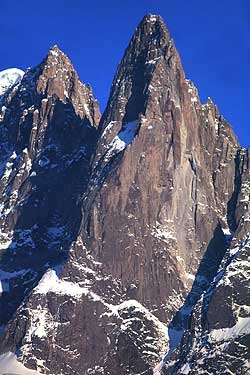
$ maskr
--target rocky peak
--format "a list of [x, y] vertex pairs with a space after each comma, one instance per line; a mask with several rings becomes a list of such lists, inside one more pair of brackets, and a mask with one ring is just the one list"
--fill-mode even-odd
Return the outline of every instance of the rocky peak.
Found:
[[[3, 166], [3, 173], [0, 178], [3, 178], [1, 187], [3, 196], [3, 202], [7, 203], [7, 197], [11, 195], [12, 188], [18, 193], [20, 186], [27, 186], [27, 190], [35, 192], [43, 179], [42, 175], [51, 176], [57, 180], [65, 173], [72, 173], [66, 167], [71, 165], [71, 160], [79, 159], [83, 165], [90, 156], [90, 150], [95, 142], [100, 114], [98, 103], [94, 97], [90, 86], [82, 83], [79, 78], [70, 60], [57, 46], [53, 46], [43, 61], [35, 67], [27, 70], [21, 82], [1, 97], [0, 122], [0, 135], [3, 146], [0, 151], [0, 155]], [[4, 205], [6, 214], [12, 216], [11, 226], [15, 225], [17, 217], [13, 210]], [[4, 174], [9, 167], [10, 180], [4, 178]], [[18, 205], [18, 199], [12, 199], [11, 207]], [[23, 174], [18, 173], [18, 165], [23, 165]], [[39, 187], [44, 191], [44, 186]], [[57, 173], [53, 173], [56, 167]], [[30, 178], [30, 174], [36, 178]], [[12, 155], [16, 157], [11, 159]]]
[[137, 120], [140, 114], [144, 114], [148, 92], [148, 88], [157, 64], [164, 57], [171, 42], [168, 30], [160, 16], [146, 15], [137, 28], [126, 50], [122, 60], [119, 65], [112, 85], [109, 102], [102, 120], [102, 127], [104, 127], [112, 120], [127, 122]]
[[[146, 15], [142, 20], [131, 39], [123, 57], [118, 67], [112, 86], [108, 103], [100, 122], [100, 128], [103, 133], [98, 145], [94, 164], [97, 165], [99, 160], [106, 165], [106, 162], [112, 160], [112, 155], [117, 154], [124, 150], [142, 130], [144, 128], [155, 126], [155, 121], [161, 122], [174, 111], [178, 112], [188, 96], [188, 87], [179, 57], [168, 31], [161, 17], [153, 15]], [[168, 132], [171, 139], [171, 134], [174, 130], [170, 128]], [[176, 135], [173, 139], [180, 143]], [[177, 128], [176, 133], [180, 134]], [[190, 98], [188, 104], [190, 104]]]
[[[169, 283], [174, 283], [179, 290], [188, 290], [190, 283], [187, 275], [194, 274], [202, 257], [208, 248], [215, 246], [212, 240], [219, 224], [227, 229], [227, 199], [232, 195], [234, 187], [235, 159], [238, 143], [229, 124], [220, 115], [218, 110], [211, 100], [203, 106], [194, 85], [186, 79], [178, 53], [161, 18], [162, 17], [149, 15], [143, 18], [131, 40], [119, 65], [112, 87], [109, 102], [101, 121], [102, 133], [96, 152], [88, 191], [85, 196], [83, 207], [82, 238], [93, 238], [93, 251], [97, 248], [103, 262], [115, 278], [121, 279], [122, 285], [137, 284], [136, 294], [141, 303], [159, 304], [151, 288], [156, 278], [165, 291], [165, 295], [170, 292]], [[118, 242], [113, 233], [118, 233], [128, 218], [132, 219], [126, 226], [128, 233], [122, 233]], [[136, 253], [143, 265], [139, 280], [135, 276], [139, 271], [134, 249], [136, 243]], [[165, 260], [173, 265], [172, 271], [165, 275], [163, 269]], [[168, 316], [169, 311], [163, 312], [160, 307], [157, 313]], [[149, 269], [154, 261], [156, 275]], [[159, 249], [165, 254], [164, 261], [160, 255]], [[178, 255], [180, 262], [176, 262], [176, 253]], [[124, 253], [124, 246], [129, 250]], [[116, 247], [114, 255], [114, 241]], [[146, 270], [147, 277], [143, 276]]]
[[66, 60], [70, 61], [66, 54], [61, 50], [57, 44], [56, 44], [52, 46], [51, 46], [47, 55], [47, 56], [51, 55], [56, 56], [58, 57], [68, 59]]
[[68, 82], [73, 80], [73, 84], [75, 83], [74, 81], [78, 78], [77, 74], [69, 58], [56, 45], [51, 47], [48, 53], [40, 65], [36, 68], [37, 74], [37, 92], [42, 94], [51, 95], [57, 95], [61, 100], [65, 100], [71, 93], [66, 92], [66, 87]]
[[[0, 244], [6, 237], [9, 241], [4, 248], [4, 256], [1, 260], [1, 266], [10, 271], [17, 267], [37, 269], [36, 278], [42, 269], [47, 269], [53, 257], [56, 263], [63, 256], [60, 249], [68, 248], [80, 225], [81, 214], [80, 199], [86, 187], [89, 170], [89, 163], [97, 137], [97, 130], [100, 114], [98, 103], [93, 96], [91, 87], [81, 82], [70, 60], [58, 47], [54, 45], [40, 65], [28, 70], [19, 84], [15, 86], [1, 98], [0, 121], [0, 137], [1, 141], [0, 156], [1, 165], [0, 174]], [[0, 322], [7, 321], [24, 296], [25, 288], [18, 279], [13, 287], [8, 284], [9, 292], [7, 297], [14, 301], [11, 307], [6, 301], [6, 296], [0, 296]], [[32, 276], [28, 275], [26, 287], [31, 288]], [[28, 236], [28, 246], [24, 245], [22, 238]], [[39, 248], [40, 256], [35, 252]]]
[[[10, 143], [17, 143], [19, 148], [24, 148], [28, 146], [29, 142], [29, 137], [32, 127], [37, 128], [43, 134], [48, 125], [53, 124], [54, 113], [61, 107], [67, 107], [67, 119], [60, 119], [61, 126], [69, 121], [73, 117], [77, 118], [78, 123], [82, 121], [87, 125], [97, 127], [100, 119], [100, 112], [98, 102], [94, 97], [90, 85], [86, 85], [82, 83], [69, 58], [60, 50], [58, 46], [53, 46], [41, 64], [33, 68], [28, 69], [23, 78], [20, 84], [16, 86], [9, 92], [1, 98], [2, 107], [0, 113], [0, 119], [9, 128], [7, 133]], [[66, 113], [61, 111], [61, 114], [64, 118]]]
[[144, 17], [141, 22], [136, 29], [135, 32], [125, 53], [125, 61], [134, 64], [143, 59], [145, 63], [152, 63], [156, 61], [155, 59], [159, 58], [161, 53], [163, 53], [165, 48], [168, 44], [170, 40], [170, 36], [168, 31], [161, 16], [151, 15], [149, 14]]
[[92, 89], [90, 85], [85, 85], [81, 82], [77, 73], [70, 60], [66, 54], [61, 51], [57, 45], [54, 45], [50, 50], [40, 67], [37, 82], [37, 93], [45, 95], [49, 97], [52, 96], [56, 96], [65, 103], [71, 101], [76, 112], [81, 118], [87, 117], [91, 124], [91, 125], [99, 124], [100, 112], [97, 100], [95, 100], [92, 93]]

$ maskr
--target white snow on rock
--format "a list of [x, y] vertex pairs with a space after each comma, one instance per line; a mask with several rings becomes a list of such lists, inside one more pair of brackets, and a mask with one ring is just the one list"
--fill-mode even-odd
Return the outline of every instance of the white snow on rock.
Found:
[[[118, 305], [112, 305], [112, 307], [113, 311], [116, 307], [118, 314], [123, 310], [133, 308], [134, 311], [137, 311], [143, 313], [147, 319], [151, 321], [157, 326], [158, 330], [165, 338], [167, 342], [169, 341], [167, 329], [167, 326], [163, 323], [156, 317], [146, 308], [140, 303], [138, 301], [134, 300], [127, 300]], [[122, 328], [126, 328], [126, 319], [125, 321], [124, 319]], [[131, 318], [127, 319], [131, 321]]]
[[188, 363], [187, 363], [183, 365], [181, 369], [181, 374], [185, 375], [190, 374], [188, 373], [192, 370], [191, 369]]
[[57, 293], [55, 294], [67, 295], [75, 297], [79, 297], [83, 295], [87, 295], [88, 293], [88, 289], [83, 287], [82, 287], [76, 283], [71, 282], [63, 280], [60, 280], [57, 275], [55, 270], [51, 269], [49, 269], [43, 276], [34, 291], [35, 294], [46, 294], [50, 292]]
[[162, 370], [164, 364], [162, 359], [162, 361], [158, 364], [157, 364], [153, 370], [153, 375], [160, 375], [162, 374], [161, 370]]
[[0, 72], [0, 95], [2, 95], [11, 87], [15, 85], [21, 81], [25, 72], [17, 68], [9, 68], [11, 69], [7, 69]]
[[107, 133], [111, 131], [112, 127], [114, 126], [117, 121], [111, 121], [105, 128], [101, 136], [102, 139]]
[[157, 21], [157, 15], [153, 14], [150, 14], [149, 16], [149, 20], [148, 18], [149, 22], [153, 23]]
[[14, 161], [16, 160], [17, 156], [17, 155], [15, 151], [11, 153], [7, 162], [4, 162], [0, 164], [0, 170], [2, 174], [1, 179], [2, 182], [8, 182], [8, 180], [12, 172], [13, 168]]
[[[122, 318], [122, 322], [120, 328], [121, 331], [125, 332], [129, 335], [134, 323], [139, 321], [143, 322], [145, 320], [140, 318], [141, 316], [145, 317], [146, 321], [152, 322], [156, 336], [150, 336], [146, 327], [143, 323], [140, 329], [140, 333], [142, 334], [146, 332], [147, 337], [143, 343], [143, 349], [142, 354], [152, 356], [157, 358], [160, 356], [162, 356], [169, 344], [169, 339], [167, 330], [167, 326], [164, 324], [146, 308], [136, 300], [129, 300], [122, 302], [119, 306], [111, 305], [110, 310], [114, 312], [117, 311], [118, 315]], [[124, 311], [128, 313], [127, 318], [124, 319], [123, 315]]]
[[133, 139], [134, 139], [137, 128], [138, 121], [136, 119], [135, 121], [124, 124], [122, 129], [118, 134], [111, 142], [108, 146], [108, 150], [105, 156], [105, 161], [108, 162], [111, 158], [114, 155], [124, 150], [128, 145], [132, 143]]
[[222, 230], [225, 236], [232, 236], [233, 233], [232, 233], [228, 227], [226, 228], [222, 228]]
[[12, 375], [40, 375], [40, 373], [34, 370], [29, 369], [19, 362], [18, 362], [17, 358], [15, 354], [11, 352], [8, 352], [1, 355], [0, 356], [0, 375], [7, 375], [5, 374]]
[[0, 243], [0, 250], [4, 250], [8, 249], [12, 242], [12, 239], [6, 239], [6, 240], [4, 243], [1, 238]]
[[250, 318], [248, 317], [244, 318], [240, 317], [238, 321], [233, 327], [214, 330], [212, 330], [209, 336], [211, 341], [217, 341], [215, 342], [222, 341], [230, 340], [237, 337], [238, 337], [242, 335], [249, 334], [250, 332]]
[[[4, 250], [8, 248], [9, 248], [12, 243], [13, 236], [13, 232], [0, 232], [0, 250]], [[0, 210], [0, 215], [1, 215], [4, 208], [4, 205], [1, 205]], [[1, 278], [1, 274], [0, 272], [0, 276]]]
[[[31, 323], [28, 331], [26, 337], [26, 339], [28, 343], [32, 342], [32, 336], [36, 336], [40, 338], [45, 337], [47, 336], [50, 330], [54, 328], [53, 320], [51, 315], [47, 309], [43, 308], [39, 305], [38, 304], [37, 309], [30, 310], [30, 319]], [[24, 348], [22, 349], [25, 349], [25, 345]]]
[[237, 277], [245, 279], [249, 279], [249, 274], [250, 270], [249, 265], [249, 260], [245, 260], [237, 259], [238, 255], [239, 254], [247, 250], [250, 246], [250, 236], [248, 235], [242, 242], [233, 248], [229, 249], [229, 257], [230, 255], [229, 263], [226, 268], [225, 270], [224, 268], [225, 277], [219, 277], [219, 273], [222, 276], [224, 276], [224, 274], [220, 272], [224, 269], [219, 269], [219, 270], [216, 276], [217, 279], [221, 285], [230, 285], [230, 278], [233, 277]]
[[156, 222], [155, 226], [152, 227], [152, 231], [151, 234], [156, 238], [164, 242], [169, 242], [170, 240], [175, 241], [176, 241], [176, 238], [174, 234], [173, 228], [170, 225], [169, 227], [165, 226], [158, 222]]

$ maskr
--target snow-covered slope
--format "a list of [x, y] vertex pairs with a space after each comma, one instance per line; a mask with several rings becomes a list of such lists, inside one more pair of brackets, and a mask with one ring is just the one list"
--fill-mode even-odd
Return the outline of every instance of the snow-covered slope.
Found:
[[9, 68], [11, 69], [7, 69], [0, 72], [0, 95], [4, 94], [9, 88], [18, 83], [22, 80], [22, 78], [25, 72], [17, 68]]
[[16, 357], [14, 353], [9, 352], [4, 354], [0, 355], [0, 375], [7, 375], [5, 374], [12, 375], [39, 375], [38, 371], [28, 369], [23, 365], [19, 362], [18, 362]]

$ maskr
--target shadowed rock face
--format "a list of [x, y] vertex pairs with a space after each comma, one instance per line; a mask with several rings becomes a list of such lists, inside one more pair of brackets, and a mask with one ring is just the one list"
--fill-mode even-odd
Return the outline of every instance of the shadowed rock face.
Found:
[[93, 96], [90, 88], [81, 83], [68, 57], [56, 47], [53, 47], [40, 65], [27, 71], [20, 84], [1, 97], [1, 181], [0, 185], [1, 195], [1, 267], [4, 271], [1, 280], [7, 279], [5, 288], [10, 291], [2, 295], [0, 305], [0, 322], [6, 323], [27, 293], [37, 282], [47, 268], [61, 259], [67, 258], [68, 247], [77, 234], [81, 219], [80, 199], [87, 183], [89, 171], [89, 162], [97, 137], [97, 127], [100, 114], [97, 102]]
[[[201, 105], [195, 85], [185, 78], [178, 53], [161, 16], [146, 15], [138, 26], [117, 69], [107, 106], [102, 118], [90, 87], [81, 83], [69, 59], [55, 45], [40, 66], [28, 71], [21, 82], [1, 97], [1, 134], [2, 140], [1, 159], [3, 170], [0, 188], [2, 192], [1, 241], [1, 275], [3, 292], [0, 301], [0, 319], [6, 328], [0, 343], [1, 352], [18, 350], [19, 359], [29, 368], [36, 369], [42, 373], [70, 375], [91, 374], [152, 374], [154, 367], [169, 350], [170, 365], [163, 366], [164, 373], [185, 373], [185, 366], [195, 373], [213, 373], [207, 350], [208, 344], [216, 354], [219, 345], [213, 330], [234, 327], [241, 318], [249, 314], [246, 297], [248, 271], [247, 264], [249, 225], [249, 150], [241, 149], [231, 127], [221, 115], [211, 99]], [[179, 343], [173, 344], [173, 332], [182, 332]], [[243, 364], [248, 355], [243, 347], [241, 354]], [[228, 335], [229, 349], [234, 345], [232, 337]], [[230, 351], [224, 348], [226, 362]], [[244, 335], [242, 345], [246, 347], [247, 339]], [[231, 276], [226, 273], [236, 266]], [[227, 363], [219, 368], [225, 372]], [[240, 272], [242, 260], [245, 268]], [[169, 336], [165, 324], [169, 324]], [[211, 334], [210, 341], [204, 338]]]

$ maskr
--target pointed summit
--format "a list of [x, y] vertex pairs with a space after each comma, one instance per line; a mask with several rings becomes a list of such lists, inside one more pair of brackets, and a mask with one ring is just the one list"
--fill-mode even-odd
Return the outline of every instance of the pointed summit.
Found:
[[[9, 126], [8, 135], [13, 143], [17, 142], [20, 147], [26, 147], [29, 143], [29, 133], [33, 125], [44, 130], [56, 115], [54, 114], [55, 108], [68, 108], [68, 117], [77, 118], [76, 121], [86, 121], [87, 125], [98, 126], [100, 117], [100, 110], [97, 100], [94, 98], [91, 87], [82, 83], [75, 69], [67, 55], [62, 52], [57, 45], [54, 45], [40, 64], [33, 68], [28, 69], [26, 73], [23, 77], [19, 85], [3, 98], [3, 105], [11, 110], [4, 114], [4, 119], [9, 125], [9, 113], [11, 113], [13, 125]], [[15, 112], [15, 118], [12, 117]], [[23, 125], [24, 121], [26, 125]]]
[[[161, 16], [148, 14], [142, 20], [136, 29], [131, 39], [118, 68], [112, 84], [109, 100], [107, 106], [100, 123], [100, 129], [104, 131], [97, 150], [96, 164], [98, 158], [102, 159], [102, 157], [119, 134], [123, 137], [126, 128], [128, 132], [127, 124], [133, 124], [133, 139], [140, 135], [144, 126], [145, 128], [145, 121], [149, 121], [161, 123], [166, 116], [166, 112], [171, 111], [172, 102], [179, 108], [182, 100], [183, 92], [188, 90], [183, 70], [178, 53], [163, 20]], [[173, 124], [168, 124], [170, 135], [172, 131]], [[110, 159], [104, 157], [104, 161]], [[162, 128], [166, 127], [163, 123]], [[151, 123], [147, 126], [152, 126]], [[143, 128], [141, 125], [143, 121]]]
[[56, 45], [53, 45], [50, 49], [47, 55], [43, 61], [38, 67], [37, 92], [44, 94], [47, 96], [56, 96], [63, 102], [71, 101], [76, 113], [81, 117], [87, 117], [92, 125], [99, 123], [100, 113], [98, 104], [93, 95], [91, 87], [82, 83], [69, 57]]
[[[50, 49], [48, 53], [40, 65], [38, 66], [39, 74], [37, 86], [37, 91], [40, 92], [45, 93], [45, 91], [50, 95], [56, 94], [62, 100], [70, 95], [68, 88], [65, 88], [66, 82], [71, 82], [71, 86], [74, 85], [75, 81], [79, 79], [77, 74], [70, 60], [67, 55], [62, 52], [57, 45], [53, 45]], [[71, 87], [71, 92], [73, 87]]]
[[57, 46], [59, 45], [53, 45], [49, 50], [49, 51], [45, 59], [46, 60], [53, 58], [54, 60], [56, 59], [61, 60], [65, 60], [65, 62], [67, 61], [68, 63], [72, 65], [71, 61], [70, 60], [66, 54]]
[[55, 45], [51, 46], [50, 51], [49, 49], [49, 53], [51, 50], [51, 52], [55, 51], [53, 52], [64, 53], [62, 51], [56, 43]]
[[[172, 55], [178, 55], [174, 47], [169, 33], [161, 16], [148, 14], [140, 22], [133, 35], [122, 59], [118, 67], [112, 86], [109, 101], [102, 122], [102, 127], [105, 127], [104, 120], [107, 124], [111, 121], [117, 121], [130, 122], [138, 119], [140, 114], [144, 114], [147, 104], [149, 86], [152, 80], [155, 71], [160, 62], [166, 65]], [[115, 109], [119, 107], [119, 115]]]
[[149, 13], [145, 15], [142, 21], [143, 23], [144, 21], [145, 20], [150, 22], [154, 22], [156, 21], [160, 19], [158, 18], [162, 19], [163, 18], [159, 15]]
[[[146, 99], [145, 94], [147, 90], [147, 86], [151, 79], [155, 64], [162, 54], [162, 47], [166, 47], [169, 38], [167, 30], [163, 28], [161, 18], [158, 16], [146, 15], [137, 28], [126, 50], [122, 60], [119, 65], [112, 85], [109, 101], [103, 118], [107, 124], [111, 121], [117, 120], [132, 121], [138, 118], [139, 113], [143, 113]], [[120, 109], [118, 117], [115, 108], [119, 108]], [[102, 121], [102, 126], [105, 126]]]
[[122, 62], [125, 61], [128, 63], [137, 63], [138, 61], [145, 64], [148, 63], [164, 54], [166, 48], [170, 41], [170, 35], [163, 20], [161, 16], [157, 15], [147, 14], [141, 21], [136, 29], [126, 50]]
[[169, 43], [170, 36], [169, 32], [161, 16], [157, 15], [156, 15], [149, 14], [145, 15], [140, 23], [137, 28], [132, 39], [138, 37], [138, 34], [141, 34], [142, 38], [140, 39], [144, 42], [150, 42], [150, 40], [155, 40], [157, 43], [158, 47], [164, 47], [164, 46], [168, 41]]

